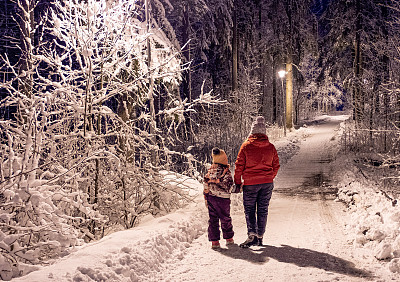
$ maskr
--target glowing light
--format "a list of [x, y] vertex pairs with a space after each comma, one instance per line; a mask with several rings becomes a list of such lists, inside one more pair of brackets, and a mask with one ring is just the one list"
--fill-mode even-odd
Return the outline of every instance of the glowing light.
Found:
[[282, 70], [278, 72], [278, 76], [281, 78], [285, 77], [286, 73], [286, 71], [284, 70]]

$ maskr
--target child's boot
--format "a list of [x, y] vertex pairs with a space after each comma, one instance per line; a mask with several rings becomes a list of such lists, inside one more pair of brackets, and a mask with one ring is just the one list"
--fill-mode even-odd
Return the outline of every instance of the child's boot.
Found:
[[216, 249], [220, 248], [220, 244], [219, 241], [212, 241], [212, 249]]
[[229, 238], [231, 239], [226, 239], [226, 245], [233, 245], [234, 243], [234, 242], [233, 238]]

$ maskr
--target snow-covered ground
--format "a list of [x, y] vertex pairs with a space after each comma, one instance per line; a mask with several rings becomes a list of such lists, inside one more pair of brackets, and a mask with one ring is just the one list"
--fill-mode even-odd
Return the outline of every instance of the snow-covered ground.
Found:
[[[282, 166], [275, 183], [275, 190], [271, 201], [267, 229], [264, 241], [265, 246], [242, 249], [235, 245], [228, 247], [222, 241], [222, 248], [217, 251], [211, 249], [207, 237], [207, 224], [208, 216], [202, 195], [202, 185], [193, 180], [191, 186], [200, 193], [192, 204], [174, 213], [158, 218], [146, 218], [139, 227], [111, 234], [99, 241], [84, 246], [50, 266], [42, 268], [14, 281], [365, 281], [398, 281], [400, 276], [400, 215], [399, 204], [395, 205], [368, 183], [361, 182], [356, 172], [346, 161], [346, 156], [336, 157], [339, 147], [340, 124], [347, 116], [322, 116], [297, 130], [288, 133], [287, 137], [273, 141], [280, 155]], [[236, 243], [246, 240], [246, 227], [240, 195], [232, 195], [232, 214]], [[338, 186], [340, 193], [335, 197]]]

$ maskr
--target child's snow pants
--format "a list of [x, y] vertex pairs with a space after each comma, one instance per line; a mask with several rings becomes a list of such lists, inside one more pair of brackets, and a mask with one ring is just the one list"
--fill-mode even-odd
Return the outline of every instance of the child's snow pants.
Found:
[[206, 194], [207, 201], [209, 213], [209, 218], [208, 235], [209, 241], [216, 241], [220, 240], [220, 236], [219, 221], [221, 221], [221, 227], [224, 239], [228, 239], [233, 238], [234, 234], [231, 216], [230, 215], [230, 204], [231, 202], [229, 198], [223, 198], [210, 195]]

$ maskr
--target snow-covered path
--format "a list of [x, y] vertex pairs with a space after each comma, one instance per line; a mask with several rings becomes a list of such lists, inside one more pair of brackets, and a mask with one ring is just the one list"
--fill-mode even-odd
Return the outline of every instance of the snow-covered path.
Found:
[[[220, 250], [216, 251], [211, 249], [207, 237], [207, 224], [208, 216], [201, 193], [195, 202], [185, 208], [167, 216], [150, 220], [133, 229], [115, 233], [99, 241], [85, 246], [55, 264], [32, 273], [15, 281], [227, 281], [231, 282], [242, 281], [390, 281], [392, 276], [375, 260], [354, 247], [351, 240], [347, 238], [344, 225], [349, 219], [342, 203], [334, 201], [334, 182], [332, 178], [330, 161], [337, 151], [336, 131], [341, 119], [327, 118], [296, 132], [289, 133], [287, 139], [274, 143], [282, 156], [287, 155], [288, 147], [299, 146], [299, 151], [286, 163], [286, 159], [278, 175], [270, 206], [267, 228], [264, 241], [265, 246], [242, 249], [235, 245], [226, 248], [224, 241]], [[246, 239], [246, 227], [240, 194], [232, 197], [232, 214], [236, 243], [240, 243]], [[202, 186], [194, 181], [192, 186], [201, 191]]]
[[[299, 195], [310, 199], [315, 197], [319, 198], [336, 192], [329, 189], [330, 185], [329, 181], [331, 177], [331, 162], [337, 150], [336, 134], [340, 121], [334, 120], [329, 120], [325, 121], [320, 121], [320, 124], [315, 125], [306, 133], [301, 136], [302, 138], [299, 152], [280, 170], [276, 180], [275, 191], [291, 195]], [[318, 129], [312, 129], [316, 127]]]
[[[365, 269], [365, 263], [354, 257], [351, 245], [346, 239], [343, 220], [346, 215], [343, 210], [343, 204], [333, 201], [331, 186], [326, 182], [329, 178], [330, 164], [336, 149], [335, 131], [339, 125], [339, 121], [332, 120], [315, 125], [319, 130], [310, 130], [311, 134], [302, 136], [299, 152], [281, 170], [275, 184], [275, 190], [271, 201], [268, 225], [264, 241], [265, 247], [253, 247], [249, 249], [240, 249], [237, 245], [229, 248], [224, 247], [219, 251], [210, 250], [206, 233], [195, 241], [182, 259], [176, 259], [164, 264], [159, 276], [153, 278], [164, 281], [361, 281], [376, 276], [376, 269]], [[246, 227], [243, 212], [239, 207], [233, 213], [233, 221], [236, 234], [235, 238], [238, 243], [246, 239]]]
[[[164, 264], [158, 274], [152, 278], [156, 281], [362, 281], [370, 275], [368, 271], [363, 270], [360, 263], [355, 264], [340, 226], [331, 213], [329, 205], [324, 205], [315, 200], [311, 202], [300, 198], [296, 199], [275, 195], [274, 201], [271, 206], [269, 223], [264, 246], [247, 249], [242, 249], [237, 246], [225, 247], [218, 251], [211, 250], [206, 233], [192, 243], [183, 258], [171, 260]], [[242, 214], [236, 213], [233, 218], [236, 232], [236, 240], [240, 241], [246, 238], [246, 227]]]

